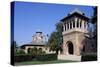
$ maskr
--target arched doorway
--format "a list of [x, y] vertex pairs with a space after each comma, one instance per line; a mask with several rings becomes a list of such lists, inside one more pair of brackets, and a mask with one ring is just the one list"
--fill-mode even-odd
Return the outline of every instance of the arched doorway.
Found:
[[30, 53], [31, 52], [31, 48], [28, 48], [27, 52]]
[[70, 41], [67, 42], [68, 52], [70, 54], [74, 54], [74, 50], [73, 43]]
[[83, 45], [82, 53], [85, 53], [85, 45]]

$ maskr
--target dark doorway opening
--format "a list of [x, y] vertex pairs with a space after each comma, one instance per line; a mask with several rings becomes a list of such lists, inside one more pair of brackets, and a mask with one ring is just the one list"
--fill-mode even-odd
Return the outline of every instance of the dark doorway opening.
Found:
[[72, 42], [68, 42], [68, 50], [69, 54], [73, 54], [74, 53], [73, 49], [74, 51], [73, 43]]
[[85, 44], [83, 47], [82, 53], [85, 53]]
[[27, 52], [28, 50], [28, 53], [31, 53], [31, 48], [28, 48]]

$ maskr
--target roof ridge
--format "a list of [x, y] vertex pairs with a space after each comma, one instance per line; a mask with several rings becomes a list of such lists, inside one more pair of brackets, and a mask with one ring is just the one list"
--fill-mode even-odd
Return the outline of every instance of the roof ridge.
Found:
[[74, 10], [69, 13], [70, 14], [72, 14], [76, 12], [82, 15], [84, 13], [80, 11], [79, 8], [75, 8]]

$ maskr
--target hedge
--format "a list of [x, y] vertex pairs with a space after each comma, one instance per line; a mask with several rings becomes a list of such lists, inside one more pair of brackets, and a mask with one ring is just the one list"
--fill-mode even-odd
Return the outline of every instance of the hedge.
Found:
[[81, 61], [96, 61], [97, 59], [97, 54], [86, 54], [82, 55]]
[[28, 55], [24, 54], [26, 55], [18, 55], [14, 56], [14, 61], [16, 62], [29, 61], [33, 61], [31, 60], [35, 57], [32, 55]]
[[46, 54], [44, 55], [40, 55], [35, 58], [39, 61], [46, 61], [57, 60], [57, 54]]
[[21, 54], [23, 55], [18, 55], [14, 56], [14, 61], [17, 62], [30, 61], [34, 61], [34, 59], [38, 61], [46, 61], [57, 60], [57, 54], [47, 54], [35, 56], [28, 54]]

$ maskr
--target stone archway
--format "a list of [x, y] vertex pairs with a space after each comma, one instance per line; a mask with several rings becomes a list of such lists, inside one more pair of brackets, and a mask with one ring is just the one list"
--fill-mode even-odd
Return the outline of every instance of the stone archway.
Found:
[[66, 43], [68, 48], [68, 53], [73, 55], [74, 53], [74, 47], [72, 42], [70, 41], [69, 41]]

